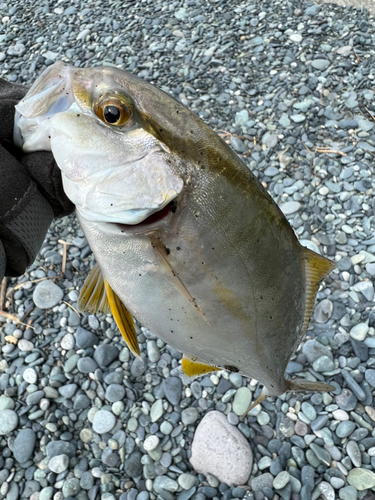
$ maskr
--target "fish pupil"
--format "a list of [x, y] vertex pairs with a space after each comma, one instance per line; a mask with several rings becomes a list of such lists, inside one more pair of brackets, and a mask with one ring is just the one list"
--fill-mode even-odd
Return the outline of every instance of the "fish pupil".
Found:
[[119, 121], [121, 115], [120, 111], [118, 107], [111, 105], [109, 105], [104, 108], [104, 117], [106, 122], [112, 124], [113, 124]]

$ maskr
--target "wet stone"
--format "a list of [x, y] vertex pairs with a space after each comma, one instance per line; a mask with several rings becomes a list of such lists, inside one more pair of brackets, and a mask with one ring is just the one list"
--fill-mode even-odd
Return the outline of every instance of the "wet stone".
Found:
[[62, 289], [51, 280], [50, 279], [38, 283], [35, 288], [33, 294], [33, 300], [36, 306], [40, 309], [49, 309], [53, 307], [58, 304], [63, 297], [64, 293]]

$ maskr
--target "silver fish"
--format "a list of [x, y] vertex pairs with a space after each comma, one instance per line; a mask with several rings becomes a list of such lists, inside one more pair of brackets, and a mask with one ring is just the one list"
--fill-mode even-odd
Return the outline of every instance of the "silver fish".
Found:
[[288, 380], [284, 374], [289, 359], [301, 341], [309, 322], [320, 281], [334, 268], [334, 263], [300, 245], [292, 229], [278, 206], [243, 162], [214, 132], [189, 110], [164, 92], [134, 76], [114, 67], [74, 68], [59, 62], [45, 70], [16, 108], [15, 142], [26, 151], [51, 150], [62, 173], [65, 192], [76, 206], [78, 218], [98, 264], [87, 279], [80, 300], [82, 310], [112, 311], [123, 335], [136, 355], [140, 354], [131, 315], [166, 342], [183, 352], [182, 368], [187, 375], [195, 375], [219, 369], [227, 369], [258, 380], [265, 386], [255, 405], [269, 395], [279, 395], [288, 390], [333, 390], [334, 386], [306, 380]]

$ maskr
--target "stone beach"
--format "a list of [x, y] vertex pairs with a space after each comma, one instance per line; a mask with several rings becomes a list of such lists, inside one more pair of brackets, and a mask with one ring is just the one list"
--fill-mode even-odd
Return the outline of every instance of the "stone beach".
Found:
[[[288, 376], [329, 382], [336, 387], [332, 393], [290, 393], [266, 400], [243, 417], [246, 409], [262, 390], [257, 381], [224, 371], [208, 374], [184, 385], [181, 378], [180, 353], [137, 323], [141, 360], [130, 354], [111, 315], [76, 314], [79, 291], [93, 263], [93, 256], [74, 216], [54, 220], [35, 262], [21, 278], [9, 279], [5, 311], [16, 316], [22, 323], [0, 315], [0, 500], [204, 500], [208, 499], [285, 500], [375, 500], [375, 308], [374, 291], [375, 263], [375, 200], [374, 196], [375, 118], [375, 20], [363, 9], [299, 0], [242, 0], [128, 1], [23, 1], [0, 2], [0, 77], [30, 86], [43, 69], [58, 59], [79, 67], [105, 64], [125, 69], [151, 82], [183, 103], [214, 129], [239, 154], [281, 207], [302, 244], [337, 262], [337, 269], [321, 284], [308, 332], [287, 367]], [[62, 269], [64, 249], [62, 241], [67, 242], [65, 273]]]

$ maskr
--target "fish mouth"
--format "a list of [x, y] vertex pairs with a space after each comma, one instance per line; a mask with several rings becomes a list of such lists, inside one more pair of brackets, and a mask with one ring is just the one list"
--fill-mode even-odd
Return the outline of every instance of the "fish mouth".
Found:
[[122, 233], [133, 232], [139, 232], [140, 230], [143, 232], [150, 229], [153, 229], [160, 224], [164, 224], [170, 221], [172, 215], [176, 212], [177, 208], [177, 200], [172, 200], [160, 210], [152, 214], [142, 221], [137, 224], [132, 225], [128, 224], [115, 224], [121, 231]]

